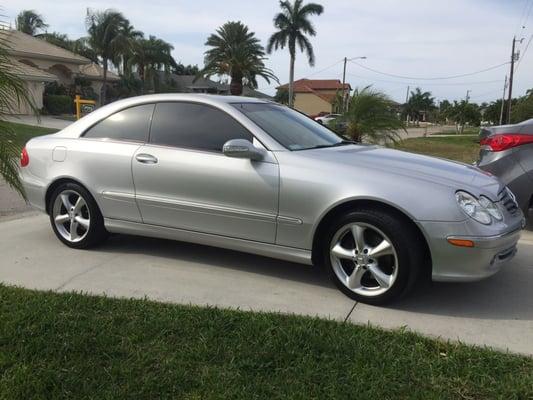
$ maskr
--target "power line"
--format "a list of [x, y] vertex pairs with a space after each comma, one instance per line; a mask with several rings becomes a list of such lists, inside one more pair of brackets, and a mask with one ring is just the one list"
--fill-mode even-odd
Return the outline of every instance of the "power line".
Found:
[[422, 80], [439, 80], [454, 79], [456, 78], [470, 76], [482, 73], [499, 68], [505, 65], [510, 64], [507, 62], [490, 67], [477, 71], [461, 74], [443, 77], [435, 77], [431, 78], [423, 77], [425, 78], [418, 77], [414, 77], [398, 75], [380, 71], [363, 65], [358, 63], [354, 61], [350, 61], [351, 63], [356, 65], [362, 68], [379, 74], [401, 79]]
[[405, 81], [394, 81], [390, 80], [378, 79], [371, 77], [361, 76], [347, 71], [347, 75], [370, 81], [374, 81], [378, 82], [398, 84], [404, 86], [404, 85], [419, 86], [461, 86], [468, 85], [485, 84], [500, 83], [500, 80], [481, 81], [461, 82], [457, 82], [435, 83], [419, 82]]
[[[533, 2], [530, 4], [530, 0], [525, 0], [523, 9], [519, 20], [515, 30], [514, 35], [515, 36], [519, 35], [519, 32], [520, 28], [524, 28], [530, 13], [531, 9], [531, 7], [529, 7], [529, 12], [528, 9], [528, 5], [533, 6]], [[526, 15], [527, 12], [527, 17]]]
[[344, 61], [344, 59], [340, 59], [342, 60], [339, 60], [329, 66], [322, 69], [311, 74], [306, 76], [306, 77], [299, 79], [307, 79], [320, 73], [330, 69]]
[[[314, 72], [302, 78], [295, 79], [296, 82], [296, 80], [307, 79], [320, 73], [330, 69], [344, 61], [344, 59], [341, 59], [330, 65], [320, 70]], [[279, 85], [276, 83], [272, 83], [257, 89], [258, 90], [269, 88], [275, 85]]]

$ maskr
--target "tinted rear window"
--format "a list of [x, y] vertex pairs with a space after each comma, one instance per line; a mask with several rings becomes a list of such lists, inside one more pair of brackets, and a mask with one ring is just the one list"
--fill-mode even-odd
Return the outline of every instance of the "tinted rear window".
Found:
[[90, 138], [107, 138], [117, 140], [121, 140], [141, 142], [147, 141], [154, 104], [146, 104], [125, 109], [114, 114], [101, 121], [86, 131], [83, 137]]

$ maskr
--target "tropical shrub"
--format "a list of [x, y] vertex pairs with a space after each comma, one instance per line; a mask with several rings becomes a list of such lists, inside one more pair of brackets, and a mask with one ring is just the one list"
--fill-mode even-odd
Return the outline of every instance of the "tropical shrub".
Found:
[[399, 131], [405, 130], [403, 122], [398, 116], [395, 110], [393, 101], [385, 94], [370, 87], [366, 87], [362, 89], [355, 89], [353, 95], [348, 99], [346, 112], [336, 122], [337, 126], [342, 130], [342, 134], [357, 142], [363, 142], [383, 144], [391, 142], [396, 142], [400, 140]]
[[11, 60], [8, 55], [9, 43], [4, 34], [0, 38], [0, 174], [7, 183], [24, 197], [25, 197], [24, 191], [18, 173], [18, 162], [20, 154], [20, 150], [15, 132], [11, 129], [10, 125], [3, 122], [3, 116], [13, 114], [20, 104], [27, 103], [35, 114], [37, 111], [24, 82], [17, 74]]

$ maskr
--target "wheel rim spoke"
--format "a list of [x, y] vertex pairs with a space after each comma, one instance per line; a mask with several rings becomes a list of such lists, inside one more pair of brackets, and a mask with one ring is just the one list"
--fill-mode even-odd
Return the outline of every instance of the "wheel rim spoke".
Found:
[[356, 289], [362, 287], [361, 280], [363, 276], [366, 271], [360, 266], [356, 266], [351, 274], [348, 276], [347, 281], [347, 286], [352, 289]]
[[77, 231], [78, 226], [78, 222], [74, 219], [72, 219], [70, 223], [70, 240], [73, 241], [77, 239], [79, 237]]
[[331, 252], [337, 257], [343, 259], [352, 259], [354, 256], [354, 250], [345, 248], [339, 243], [338, 243], [332, 248]]
[[351, 231], [356, 247], [356, 248], [360, 253], [365, 248], [364, 233], [364, 232], [366, 228], [362, 226], [355, 224], [351, 226]]
[[64, 206], [67, 210], [67, 211], [71, 209], [73, 206], [71, 202], [70, 203], [69, 194], [67, 193], [63, 193], [60, 195], [61, 199], [61, 200]]
[[382, 242], [381, 242], [376, 246], [370, 249], [369, 250], [368, 254], [370, 257], [377, 258], [386, 255], [393, 255], [394, 253], [393, 247], [392, 247], [391, 243], [384, 239]]
[[84, 228], [87, 229], [88, 229], [90, 224], [90, 220], [88, 219], [86, 219], [80, 216], [76, 216], [78, 217], [75, 217], [75, 221]]
[[77, 200], [75, 205], [74, 206], [74, 210], [76, 213], [80, 213], [82, 208], [86, 205], [85, 202], [81, 196], [79, 196]]
[[59, 215], [55, 217], [55, 222], [59, 224], [63, 224], [70, 221], [70, 216], [67, 214], [62, 214], [64, 215]]
[[391, 284], [390, 279], [391, 281], [391, 276], [386, 274], [382, 271], [380, 269], [377, 265], [372, 265], [368, 267], [368, 269], [373, 277], [378, 283], [381, 288], [389, 288]]

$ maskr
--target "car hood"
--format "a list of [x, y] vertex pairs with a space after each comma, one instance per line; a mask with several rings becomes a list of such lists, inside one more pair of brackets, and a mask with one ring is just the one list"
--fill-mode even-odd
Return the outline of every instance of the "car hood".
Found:
[[474, 166], [454, 161], [375, 146], [357, 145], [349, 145], [340, 147], [328, 148], [306, 151], [307, 156], [330, 162], [344, 166], [351, 166], [358, 170], [367, 169], [385, 172], [389, 174], [400, 175], [449, 186], [455, 189], [470, 189], [478, 192], [474, 194], [486, 193], [496, 197], [503, 186], [496, 177]]

